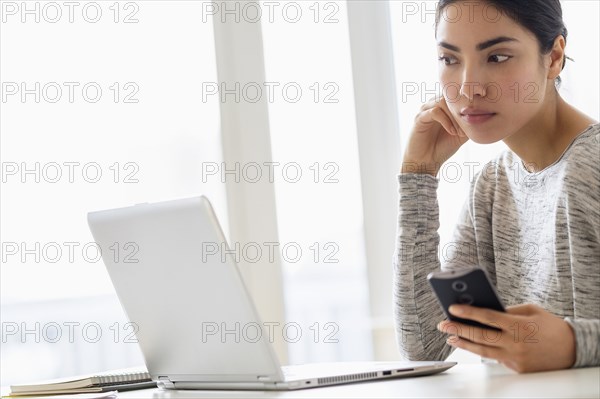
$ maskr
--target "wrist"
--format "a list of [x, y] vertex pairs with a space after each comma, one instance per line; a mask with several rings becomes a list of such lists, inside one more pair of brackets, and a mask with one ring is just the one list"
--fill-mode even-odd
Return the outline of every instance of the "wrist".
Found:
[[436, 177], [439, 171], [440, 167], [439, 163], [427, 162], [403, 161], [401, 166], [400, 173], [403, 174], [411, 173], [414, 174], [428, 174], [434, 177]]

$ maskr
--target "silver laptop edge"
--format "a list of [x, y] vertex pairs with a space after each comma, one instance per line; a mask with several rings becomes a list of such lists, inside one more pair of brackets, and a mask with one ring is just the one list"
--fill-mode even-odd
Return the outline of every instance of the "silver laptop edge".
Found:
[[[207, 247], [228, 250], [226, 240], [210, 203], [206, 196], [195, 197], [88, 213], [88, 223], [93, 236], [102, 252], [102, 258], [126, 315], [137, 330], [136, 336], [150, 374], [163, 388], [180, 389], [212, 389], [289, 390], [377, 379], [434, 374], [455, 366], [455, 362], [372, 362], [326, 363], [281, 367], [267, 333], [242, 279], [233, 257], [206, 251]], [[215, 332], [222, 328], [229, 331], [238, 325], [251, 328], [255, 334], [252, 339], [220, 338]], [[115, 245], [123, 251], [121, 256], [112, 256]]]

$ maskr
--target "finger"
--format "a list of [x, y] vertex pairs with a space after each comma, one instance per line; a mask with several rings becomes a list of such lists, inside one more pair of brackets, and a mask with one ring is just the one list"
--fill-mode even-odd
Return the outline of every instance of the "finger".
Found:
[[446, 341], [448, 345], [466, 350], [481, 356], [481, 357], [498, 360], [500, 362], [506, 360], [507, 356], [504, 350], [500, 348], [476, 343], [457, 337], [449, 337]]
[[478, 327], [456, 322], [443, 321], [438, 324], [438, 329], [442, 332], [463, 338], [475, 343], [497, 347], [504, 346], [502, 340], [503, 332], [486, 328]]
[[490, 325], [495, 327], [504, 329], [516, 321], [520, 316], [490, 309], [466, 305], [455, 305], [450, 305], [449, 309], [450, 313], [461, 318], [477, 321], [483, 324]]
[[471, 327], [467, 325], [459, 322], [455, 322], [447, 320], [445, 320], [437, 324], [437, 329], [442, 332], [447, 334], [460, 336], [464, 338], [468, 338], [468, 334], [467, 330]]
[[464, 142], [468, 141], [469, 139], [468, 137], [458, 122], [457, 120], [457, 122], [458, 136], [464, 139]]
[[452, 123], [458, 136], [461, 136], [461, 131], [463, 136], [465, 136], [463, 132], [455, 118], [453, 117], [452, 112], [451, 112], [445, 99], [442, 95], [439, 99], [438, 105], [441, 107], [448, 116]]
[[440, 107], [446, 114], [448, 118], [452, 124], [454, 128], [454, 132], [451, 132], [446, 129], [449, 133], [459, 137], [460, 139], [459, 141], [461, 145], [467, 142], [469, 139], [464, 131], [458, 122], [453, 116], [447, 104], [447, 102], [444, 96], [440, 94], [434, 97], [421, 106], [421, 111], [429, 110], [435, 107]]
[[430, 98], [423, 104], [423, 106], [426, 110], [427, 109], [431, 108], [436, 105], [443, 99], [443, 95], [441, 94], [436, 94], [436, 95]]
[[435, 107], [438, 105], [440, 98], [436, 96], [430, 99], [426, 102], [421, 105], [420, 110], [421, 111], [426, 111]]
[[421, 121], [424, 123], [438, 122], [443, 127], [445, 131], [452, 135], [458, 135], [450, 119], [443, 110], [442, 111], [439, 107], [435, 107], [421, 113], [420, 116]]

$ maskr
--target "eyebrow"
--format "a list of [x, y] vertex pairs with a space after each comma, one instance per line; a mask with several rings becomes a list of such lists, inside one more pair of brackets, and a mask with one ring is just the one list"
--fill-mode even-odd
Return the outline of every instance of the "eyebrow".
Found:
[[[507, 42], [518, 42], [518, 40], [514, 38], [504, 36], [500, 36], [483, 42], [476, 45], [476, 50], [481, 51], [500, 43]], [[460, 48], [456, 46], [443, 41], [442, 41], [437, 44], [440, 46], [456, 52], [461, 52]]]

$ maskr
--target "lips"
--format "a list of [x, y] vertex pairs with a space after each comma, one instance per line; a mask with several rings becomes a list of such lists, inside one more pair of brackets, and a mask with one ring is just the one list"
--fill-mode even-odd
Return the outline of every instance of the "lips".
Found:
[[461, 116], [467, 123], [472, 124], [477, 124], [481, 123], [486, 122], [494, 117], [496, 113], [491, 111], [468, 107], [470, 108], [463, 108], [461, 111]]
[[470, 108], [463, 108], [461, 111], [461, 116], [469, 116], [474, 115], [472, 116], [486, 115], [490, 115], [495, 114], [494, 112], [486, 110], [474, 108], [468, 107]]

